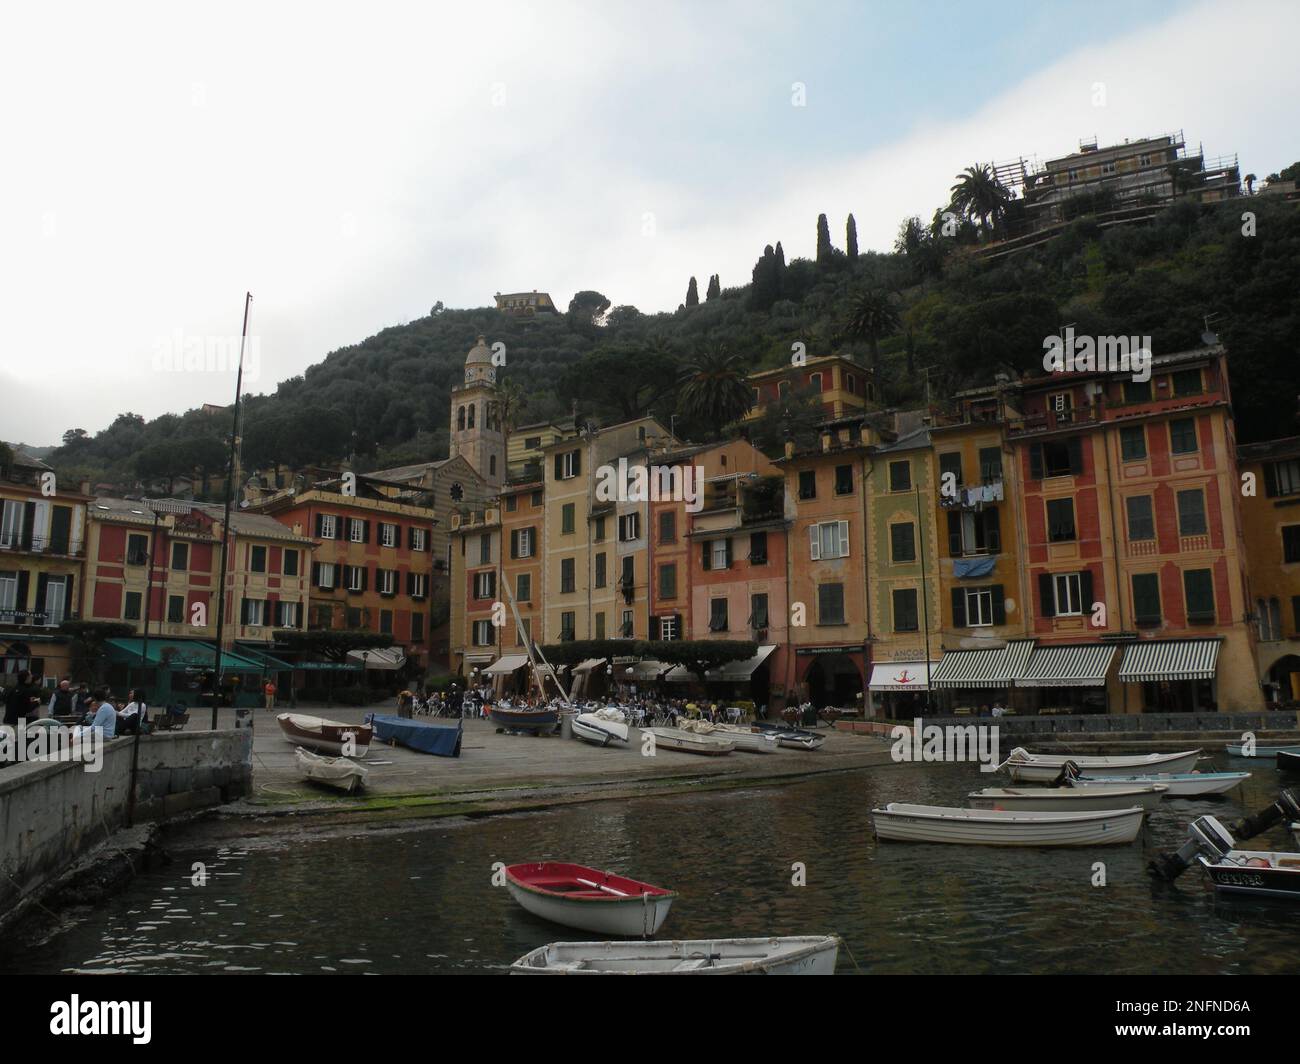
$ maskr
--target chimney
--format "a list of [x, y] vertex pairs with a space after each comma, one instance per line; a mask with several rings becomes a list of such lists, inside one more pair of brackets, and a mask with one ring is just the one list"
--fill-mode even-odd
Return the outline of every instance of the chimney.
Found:
[[795, 444], [793, 439], [786, 439], [784, 445], [784, 456], [787, 460], [794, 458], [795, 448]]

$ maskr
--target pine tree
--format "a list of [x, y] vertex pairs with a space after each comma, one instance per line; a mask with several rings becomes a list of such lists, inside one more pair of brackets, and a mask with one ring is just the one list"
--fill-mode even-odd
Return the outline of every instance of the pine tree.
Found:
[[711, 301], [720, 296], [720, 284], [719, 275], [715, 274], [711, 275], [706, 295], [706, 300]]
[[696, 278], [692, 276], [689, 282], [685, 305], [688, 307], [699, 306], [699, 301], [698, 288]]
[[858, 243], [855, 219], [851, 212], [847, 217], [846, 232], [846, 251], [847, 257], [851, 260], [855, 260], [858, 256]]
[[829, 231], [827, 216], [823, 213], [819, 215], [817, 223], [816, 260], [818, 266], [824, 266], [829, 264], [832, 258], [833, 252]]

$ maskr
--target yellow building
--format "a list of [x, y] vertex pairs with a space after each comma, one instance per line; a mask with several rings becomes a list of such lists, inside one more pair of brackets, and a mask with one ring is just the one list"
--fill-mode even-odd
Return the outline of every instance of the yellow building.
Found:
[[85, 527], [88, 484], [62, 485], [48, 465], [22, 452], [15, 452], [11, 463], [0, 471], [0, 650], [4, 684], [14, 683], [18, 672], [29, 669], [48, 685], [68, 676], [70, 657], [66, 638], [56, 633], [63, 620], [78, 619], [84, 589]]

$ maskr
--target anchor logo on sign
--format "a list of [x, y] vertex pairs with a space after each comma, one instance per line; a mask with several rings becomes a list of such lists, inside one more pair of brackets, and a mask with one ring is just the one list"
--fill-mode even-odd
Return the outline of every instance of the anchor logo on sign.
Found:
[[900, 685], [905, 685], [914, 681], [915, 677], [909, 675], [908, 671], [905, 668], [899, 675], [896, 682]]

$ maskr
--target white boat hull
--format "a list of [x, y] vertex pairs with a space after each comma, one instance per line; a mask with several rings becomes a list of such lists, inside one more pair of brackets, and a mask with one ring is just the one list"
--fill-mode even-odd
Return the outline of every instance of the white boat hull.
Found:
[[1199, 750], [1170, 753], [1154, 753], [1143, 755], [1090, 756], [1080, 755], [1034, 755], [1017, 747], [1005, 764], [1013, 780], [1020, 782], [1047, 782], [1056, 779], [1067, 762], [1073, 762], [1081, 774], [1094, 778], [1137, 775], [1153, 773], [1187, 773], [1194, 768], [1200, 756]]
[[629, 736], [629, 729], [627, 724], [596, 717], [591, 714], [579, 714], [572, 719], [571, 726], [573, 737], [593, 745], [606, 746], [615, 743], [627, 744]]
[[729, 739], [722, 739], [710, 734], [699, 734], [672, 728], [655, 727], [642, 730], [644, 734], [651, 734], [654, 738], [656, 750], [660, 748], [684, 752], [716, 756], [731, 753], [736, 745]]
[[627, 975], [660, 974], [683, 975], [833, 975], [840, 942], [834, 935], [757, 939], [720, 939], [631, 943], [619, 942], [553, 943], [532, 951], [511, 965], [510, 972], [516, 975]]
[[1104, 784], [1086, 788], [993, 788], [968, 794], [968, 804], [974, 809], [1035, 811], [1042, 812], [1078, 812], [1100, 810], [1120, 810], [1138, 807], [1149, 811], [1158, 807], [1168, 790], [1162, 785], [1109, 785]]
[[1001, 846], [1084, 846], [1132, 843], [1140, 830], [1145, 812], [1142, 808], [1068, 813], [978, 810], [890, 803], [886, 808], [871, 811], [878, 839], [887, 840]]
[[322, 757], [298, 747], [295, 751], [296, 761], [305, 778], [313, 782], [348, 793], [352, 793], [364, 785], [368, 772], [367, 767], [344, 757]]
[[1153, 774], [1145, 776], [1119, 776], [1097, 779], [1082, 777], [1072, 781], [1072, 786], [1078, 788], [1105, 787], [1119, 785], [1159, 784], [1167, 787], [1166, 796], [1170, 798], [1191, 797], [1222, 794], [1238, 786], [1252, 774], [1247, 772], [1239, 773], [1209, 773]]
[[744, 730], [733, 730], [725, 728], [720, 728], [709, 734], [732, 741], [737, 751], [767, 754], [776, 753], [779, 748], [779, 742], [776, 735]]
[[675, 895], [643, 895], [624, 899], [576, 900], [527, 889], [507, 879], [507, 888], [521, 907], [540, 918], [568, 927], [599, 934], [632, 937], [650, 936], [657, 932], [667, 917]]

